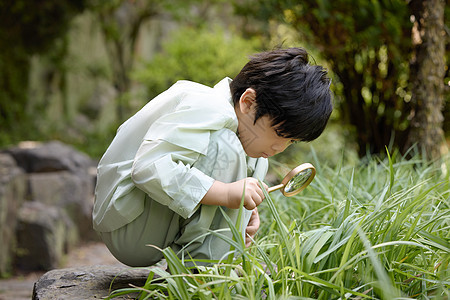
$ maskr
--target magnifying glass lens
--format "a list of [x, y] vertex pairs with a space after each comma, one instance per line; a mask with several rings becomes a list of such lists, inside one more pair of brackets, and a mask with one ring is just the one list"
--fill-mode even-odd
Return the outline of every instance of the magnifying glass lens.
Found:
[[297, 194], [307, 187], [313, 179], [315, 177], [316, 171], [313, 165], [309, 163], [304, 163], [291, 170], [283, 179], [282, 182], [278, 185], [270, 187], [268, 190], [269, 193], [277, 190], [281, 189], [283, 195], [287, 197], [293, 196]]
[[303, 187], [303, 186], [308, 180], [311, 176], [312, 175], [312, 171], [311, 169], [307, 169], [303, 171], [302, 171], [297, 174], [289, 181], [284, 189], [285, 193], [290, 193], [295, 191]]

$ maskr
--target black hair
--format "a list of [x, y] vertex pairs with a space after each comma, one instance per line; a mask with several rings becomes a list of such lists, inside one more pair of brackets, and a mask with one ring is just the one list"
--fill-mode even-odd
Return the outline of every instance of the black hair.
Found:
[[256, 93], [256, 109], [255, 122], [261, 117], [267, 115], [272, 119], [272, 125], [280, 136], [307, 142], [316, 139], [324, 130], [332, 111], [332, 98], [330, 88], [331, 81], [327, 76], [327, 71], [321, 66], [309, 64], [307, 51], [302, 48], [288, 48], [259, 53], [252, 57], [230, 84], [233, 101], [235, 106], [239, 103], [240, 98], [247, 88], [253, 88]]

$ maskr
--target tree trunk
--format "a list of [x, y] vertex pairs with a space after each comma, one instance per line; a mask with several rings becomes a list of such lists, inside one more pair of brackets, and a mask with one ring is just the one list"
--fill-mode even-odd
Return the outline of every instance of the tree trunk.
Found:
[[407, 146], [417, 145], [418, 149], [424, 152], [429, 159], [435, 159], [441, 156], [446, 147], [443, 129], [443, 116], [442, 112], [443, 106], [444, 78], [445, 66], [444, 62], [445, 50], [444, 11], [445, 5], [445, 0], [412, 0], [410, 3], [411, 12], [414, 17], [414, 25], [412, 31], [412, 38], [414, 50], [414, 55], [411, 64], [411, 73], [410, 77], [412, 85], [412, 97], [413, 107], [411, 119], [411, 132], [410, 130]]

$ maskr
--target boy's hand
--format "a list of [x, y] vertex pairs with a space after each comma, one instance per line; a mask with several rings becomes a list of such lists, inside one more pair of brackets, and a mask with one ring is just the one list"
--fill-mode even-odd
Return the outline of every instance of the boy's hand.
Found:
[[[262, 202], [264, 198], [264, 194], [258, 180], [251, 177], [250, 177], [231, 183], [224, 183], [219, 181], [215, 181], [209, 190], [205, 195], [201, 201], [202, 204], [223, 206], [234, 209], [239, 209], [244, 191], [245, 186], [244, 207], [249, 210], [252, 210]], [[263, 183], [265, 189], [267, 190], [268, 186]]]
[[[257, 179], [250, 177], [228, 184], [228, 196], [227, 203], [223, 205], [229, 208], [235, 209], [239, 208], [245, 188], [244, 201], [244, 207], [249, 210], [253, 210], [255, 208], [263, 201], [264, 197], [263, 191]], [[268, 187], [264, 183], [264, 187], [267, 191]]]
[[260, 221], [259, 214], [257, 208], [255, 208], [252, 212], [249, 222], [246, 228], [245, 246], [248, 247], [251, 245], [252, 241], [254, 238], [260, 225]]

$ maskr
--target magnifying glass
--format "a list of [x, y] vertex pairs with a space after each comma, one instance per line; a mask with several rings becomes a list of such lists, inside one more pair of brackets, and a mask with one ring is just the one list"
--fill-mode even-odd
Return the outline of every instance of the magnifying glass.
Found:
[[282, 194], [287, 197], [293, 196], [299, 193], [303, 190], [310, 184], [314, 177], [316, 173], [315, 167], [309, 163], [304, 163], [291, 170], [284, 178], [280, 184], [269, 188], [268, 193], [281, 189]]

